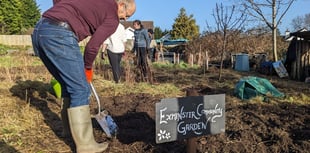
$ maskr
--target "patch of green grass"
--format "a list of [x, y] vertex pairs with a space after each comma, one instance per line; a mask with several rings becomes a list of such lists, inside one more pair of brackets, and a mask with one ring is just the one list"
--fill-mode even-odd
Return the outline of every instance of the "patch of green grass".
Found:
[[283, 101], [289, 102], [291, 103], [306, 104], [310, 104], [310, 96], [303, 93], [299, 93], [301, 94], [293, 95], [287, 95], [287, 96]]
[[305, 102], [310, 102], [310, 95], [306, 95], [302, 93], [301, 94], [301, 100]]
[[102, 94], [103, 94], [107, 96], [115, 95], [119, 95], [138, 94], [145, 93], [153, 95], [163, 95], [166, 97], [178, 97], [184, 95], [184, 93], [177, 87], [173, 84], [168, 83], [154, 84], [150, 84], [145, 82], [137, 83], [122, 83], [116, 84], [112, 81], [104, 80], [95, 80], [95, 86], [101, 86], [97, 88], [101, 90]]
[[[26, 51], [27, 51], [30, 46], [24, 46], [26, 47], [20, 46], [9, 46], [1, 45], [0, 43], [0, 56], [1, 54], [0, 63], [0, 67], [8, 68], [15, 67], [34, 66], [36, 66], [43, 65], [43, 64], [40, 59], [36, 56], [29, 55]], [[8, 54], [7, 50], [16, 50], [16, 52], [9, 54]]]
[[43, 64], [39, 58], [35, 56], [32, 56], [23, 54], [17, 55], [12, 55], [9, 54], [1, 56], [0, 61], [0, 67], [8, 68], [15, 67], [35, 66], [38, 66], [43, 65]]
[[159, 68], [178, 69], [184, 70], [191, 69], [197, 69], [200, 67], [197, 65], [190, 66], [192, 65], [186, 63], [182, 61], [178, 64], [174, 64], [169, 62], [156, 62], [152, 63], [152, 66], [155, 68]]
[[157, 62], [154, 62], [153, 64], [152, 62], [152, 66], [155, 68], [159, 68], [157, 69], [164, 68], [173, 68], [174, 66], [174, 64], [170, 63]]
[[6, 54], [8, 49], [10, 48], [6, 46], [0, 44], [0, 55], [2, 55]]
[[154, 95], [164, 95], [168, 97], [177, 97], [181, 95], [182, 93], [178, 87], [177, 87], [173, 84], [167, 83], [155, 85], [152, 85], [148, 83], [139, 83], [132, 87], [135, 87], [131, 90], [129, 91], [136, 93], [148, 93]]
[[12, 57], [7, 55], [3, 56], [0, 58], [0, 66], [3, 67], [12, 67], [12, 65], [14, 65], [18, 62], [16, 61], [14, 62]]
[[7, 54], [8, 49], [9, 50], [21, 50], [25, 51], [29, 48], [33, 46], [9, 46], [1, 44], [0, 45], [0, 55], [4, 55]]

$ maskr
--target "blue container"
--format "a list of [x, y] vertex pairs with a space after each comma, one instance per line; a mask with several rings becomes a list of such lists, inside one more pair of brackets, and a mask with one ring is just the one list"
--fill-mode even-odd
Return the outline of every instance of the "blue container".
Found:
[[249, 71], [249, 55], [247, 54], [238, 54], [236, 55], [235, 70], [240, 71]]

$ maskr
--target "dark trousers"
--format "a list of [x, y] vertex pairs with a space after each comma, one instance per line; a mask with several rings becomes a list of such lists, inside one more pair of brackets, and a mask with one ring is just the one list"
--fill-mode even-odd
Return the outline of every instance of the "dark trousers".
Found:
[[137, 65], [140, 69], [141, 70], [144, 77], [147, 77], [147, 51], [145, 47], [138, 47], [136, 48], [137, 54]]
[[114, 53], [109, 50], [107, 50], [107, 52], [110, 64], [112, 68], [113, 76], [115, 82], [118, 83], [120, 79], [121, 73], [121, 66], [120, 64], [123, 53]]

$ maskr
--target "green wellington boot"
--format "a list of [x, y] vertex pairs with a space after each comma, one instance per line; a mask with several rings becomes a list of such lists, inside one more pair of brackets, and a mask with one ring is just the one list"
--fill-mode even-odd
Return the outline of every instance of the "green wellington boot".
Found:
[[104, 142], [105, 143], [97, 143], [94, 138], [93, 134], [93, 130], [90, 113], [89, 105], [85, 105], [81, 106], [75, 107], [68, 109], [68, 114], [71, 132], [73, 138], [76, 145], [76, 149], [77, 153], [93, 153], [102, 152], [106, 150], [108, 146], [108, 143]]

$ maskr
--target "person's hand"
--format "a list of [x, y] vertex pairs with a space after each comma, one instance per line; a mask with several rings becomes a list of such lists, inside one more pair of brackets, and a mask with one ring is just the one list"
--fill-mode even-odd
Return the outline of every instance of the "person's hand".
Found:
[[105, 60], [105, 56], [103, 51], [101, 54], [101, 59], [104, 60]]
[[93, 74], [93, 70], [91, 69], [86, 69], [85, 67], [85, 74], [87, 82], [90, 83], [92, 80]]

